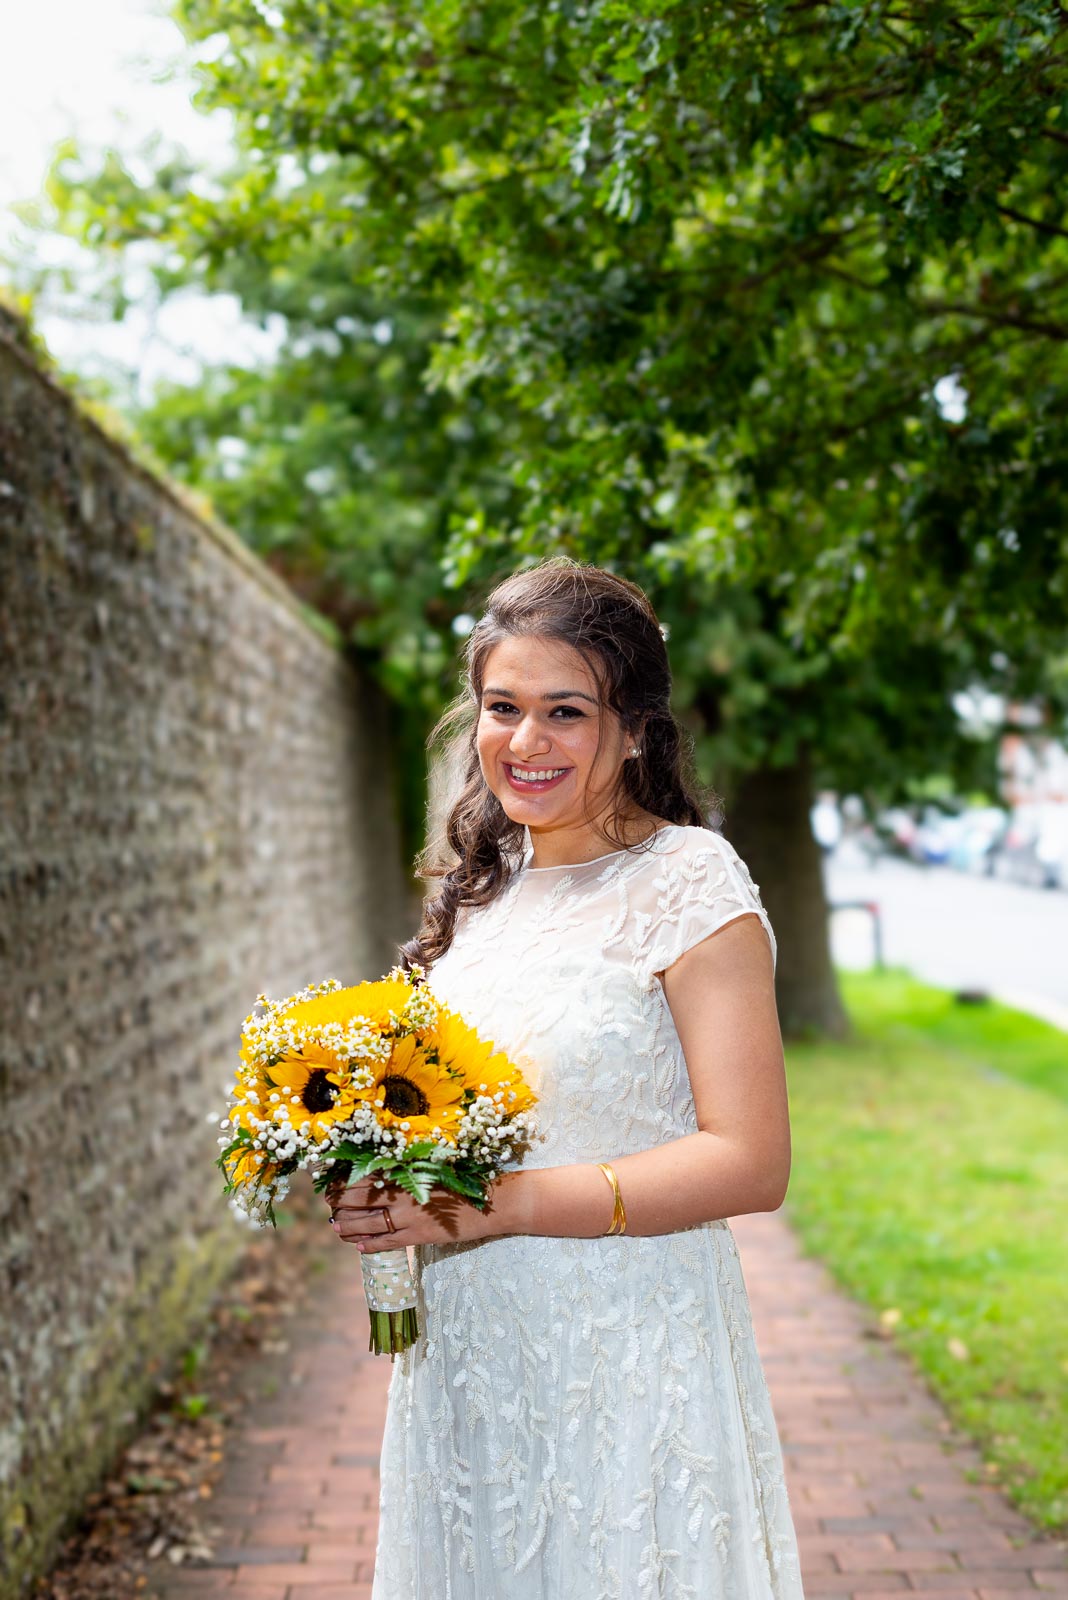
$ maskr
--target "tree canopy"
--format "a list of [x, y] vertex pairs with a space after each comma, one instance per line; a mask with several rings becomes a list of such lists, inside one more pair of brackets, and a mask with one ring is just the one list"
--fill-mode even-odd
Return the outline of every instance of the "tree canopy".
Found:
[[[817, 779], [884, 799], [931, 769], [975, 775], [982, 753], [952, 710], [952, 695], [975, 684], [1064, 707], [1068, 612], [1068, 532], [1065, 525], [1068, 109], [1064, 10], [1050, 3], [648, 3], [619, 0], [403, 0], [354, 8], [341, 0], [180, 0], [173, 11], [189, 38], [205, 44], [201, 103], [235, 113], [243, 159], [222, 187], [173, 159], [145, 183], [117, 163], [96, 174], [59, 162], [52, 188], [67, 225], [103, 247], [158, 240], [161, 283], [232, 289], [254, 315], [284, 314], [292, 335], [273, 374], [213, 373], [202, 389], [164, 395], [142, 422], [160, 451], [214, 493], [225, 516], [299, 575], [310, 567], [394, 689], [425, 707], [453, 686], [451, 620], [499, 572], [553, 549], [621, 568], [648, 588], [669, 629], [680, 708], [694, 732], [703, 771], [731, 790], [732, 776], [809, 762]], [[218, 454], [222, 435], [241, 440], [236, 464]]]
[[[1067, 580], [1063, 498], [1067, 238], [1058, 203], [1068, 175], [1064, 14], [1058, 5], [674, 4], [401, 3], [354, 8], [327, 0], [181, 0], [174, 13], [190, 38], [213, 43], [200, 98], [234, 111], [247, 157], [233, 184], [211, 195], [174, 162], [146, 186], [113, 172], [81, 187], [84, 237], [113, 242], [154, 236], [181, 250], [169, 282], [235, 286], [253, 311], [280, 310], [292, 320], [310, 377], [326, 370], [358, 425], [395, 451], [361, 478], [358, 448], [348, 453], [344, 515], [354, 539], [391, 507], [390, 535], [405, 543], [396, 507], [447, 477], [457, 486], [442, 572], [446, 586], [550, 541], [593, 559], [625, 561], [656, 588], [766, 584], [789, 646], [863, 651], [894, 626], [957, 657], [968, 641], [1013, 656], [1013, 671], [1064, 622]], [[326, 484], [332, 454], [291, 346], [279, 397], [314, 435], [278, 439]], [[501, 413], [472, 462], [465, 449], [487, 404]], [[299, 510], [273, 501], [279, 529]], [[416, 439], [415, 460], [394, 457]]]
[[[1057, 426], [1057, 349], [1064, 341], [1064, 238], [1058, 205], [1068, 167], [1062, 10], [1056, 6], [923, 5], [911, 13], [883, 5], [472, 5], [286, 5], [264, 20], [255, 6], [186, 0], [177, 13], [194, 36], [225, 31], [228, 46], [211, 67], [207, 101], [235, 109], [260, 155], [258, 182], [212, 209], [244, 241], [269, 250], [312, 231], [341, 250], [360, 240], [359, 277], [381, 291], [398, 282], [441, 300], [449, 314], [431, 374], [457, 390], [494, 376], [558, 429], [549, 441], [553, 478], [526, 496], [528, 522], [543, 533], [548, 515], [605, 548], [605, 524], [658, 532], [715, 512], [728, 473], [728, 502], [785, 488], [848, 496], [850, 524], [867, 521], [872, 465], [907, 466], [925, 444], [929, 468], [954, 440], [989, 449], [1018, 416]], [[345, 163], [343, 195], [312, 182], [278, 195], [278, 154], [288, 148]], [[946, 428], [932, 389], [955, 371], [968, 392], [982, 441]], [[678, 488], [675, 506], [658, 505], [667, 479]], [[960, 562], [936, 567], [956, 591]], [[620, 483], [606, 507], [603, 464]], [[570, 491], [563, 506], [548, 497], [557, 478]], [[1016, 578], [1011, 539], [1000, 562]], [[971, 464], [957, 449], [952, 477]], [[574, 489], [597, 484], [576, 506]], [[884, 495], [904, 480], [891, 470]]]

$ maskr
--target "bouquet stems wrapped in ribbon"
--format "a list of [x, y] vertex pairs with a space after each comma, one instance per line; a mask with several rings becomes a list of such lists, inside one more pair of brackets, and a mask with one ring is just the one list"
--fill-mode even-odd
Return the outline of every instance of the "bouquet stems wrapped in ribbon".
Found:
[[[340, 1177], [345, 1184], [367, 1176], [400, 1186], [425, 1205], [436, 1185], [485, 1210], [489, 1187], [504, 1163], [531, 1134], [534, 1095], [517, 1066], [433, 996], [418, 965], [407, 972], [395, 966], [385, 979], [345, 988], [331, 978], [277, 1002], [261, 994], [243, 1026], [239, 1068], [230, 1095], [219, 1162], [234, 1209], [259, 1224], [276, 1224], [274, 1205], [287, 1194], [292, 1173], [308, 1167], [320, 1192]], [[371, 1350], [393, 1354], [410, 1346], [418, 1336], [415, 1288], [404, 1248], [360, 1253], [371, 1322]]]

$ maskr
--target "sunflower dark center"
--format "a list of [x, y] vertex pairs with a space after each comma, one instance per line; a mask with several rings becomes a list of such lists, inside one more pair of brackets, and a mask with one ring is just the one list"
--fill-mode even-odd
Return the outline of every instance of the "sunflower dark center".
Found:
[[313, 1114], [321, 1113], [330, 1109], [337, 1097], [337, 1089], [329, 1080], [327, 1071], [324, 1067], [311, 1070], [301, 1096], [302, 1103], [306, 1110]]
[[420, 1087], [410, 1079], [401, 1075], [389, 1074], [382, 1081], [385, 1108], [393, 1114], [402, 1117], [426, 1114], [429, 1108], [429, 1101]]

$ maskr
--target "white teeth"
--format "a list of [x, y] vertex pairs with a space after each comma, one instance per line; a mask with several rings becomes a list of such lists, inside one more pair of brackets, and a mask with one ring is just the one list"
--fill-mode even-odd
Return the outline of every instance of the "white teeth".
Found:
[[561, 769], [538, 771], [528, 771], [514, 767], [508, 768], [514, 777], [527, 782], [544, 781], [558, 776], [569, 769]]

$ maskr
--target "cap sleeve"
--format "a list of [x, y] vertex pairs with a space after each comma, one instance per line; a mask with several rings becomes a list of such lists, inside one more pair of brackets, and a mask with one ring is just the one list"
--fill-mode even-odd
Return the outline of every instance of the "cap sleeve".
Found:
[[720, 834], [696, 827], [686, 829], [682, 845], [661, 857], [643, 885], [640, 907], [636, 908], [637, 964], [644, 983], [651, 987], [656, 974], [669, 968], [688, 950], [739, 917], [755, 913], [766, 932], [775, 964], [777, 953], [774, 931], [747, 867], [728, 840]]

